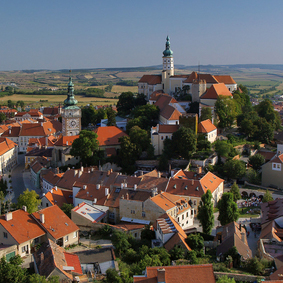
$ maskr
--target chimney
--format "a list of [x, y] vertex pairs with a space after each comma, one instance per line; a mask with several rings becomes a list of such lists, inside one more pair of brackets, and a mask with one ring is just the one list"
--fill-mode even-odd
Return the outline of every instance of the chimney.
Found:
[[81, 174], [82, 176], [83, 171], [80, 170], [78, 174], [78, 178], [80, 178]]
[[87, 189], [87, 185], [83, 185], [83, 189], [86, 190]]
[[83, 172], [84, 168], [85, 167], [81, 166], [80, 170]]
[[51, 194], [53, 194], [53, 189], [50, 190]]
[[58, 187], [56, 186], [54, 188], [56, 192], [58, 189]]
[[44, 260], [44, 253], [42, 251], [40, 254], [40, 258], [41, 264]]
[[9, 129], [9, 136], [11, 133], [11, 129]]
[[134, 184], [134, 190], [137, 190], [137, 184]]
[[66, 141], [66, 145], [68, 146], [68, 141]]
[[27, 207], [26, 206], [22, 206], [22, 208], [26, 213], [27, 211]]
[[194, 184], [194, 179], [192, 179], [192, 187]]
[[97, 202], [97, 198], [94, 198], [93, 203], [96, 204]]
[[121, 189], [123, 189], [124, 185], [125, 184], [121, 183]]
[[56, 173], [59, 174], [60, 170], [59, 172], [59, 167], [55, 168], [57, 169]]
[[96, 187], [97, 190], [101, 189], [100, 188], [100, 184], [97, 184]]
[[158, 178], [161, 178], [161, 173], [162, 172], [158, 171]]
[[202, 174], [202, 167], [197, 167], [197, 172], [198, 174]]
[[7, 212], [5, 215], [5, 220], [7, 221], [12, 220], [12, 212]]
[[91, 168], [91, 172], [94, 172], [94, 168], [92, 166]]
[[130, 194], [126, 193], [126, 199], [129, 200], [129, 195]]
[[107, 176], [109, 176], [111, 172], [110, 171], [109, 169], [107, 172]]
[[159, 268], [161, 269], [157, 269], [157, 282], [160, 283], [166, 283], [165, 278], [165, 269], [163, 268]]
[[109, 188], [105, 188], [105, 196], [109, 195]]
[[41, 214], [40, 215], [40, 221], [43, 225], [45, 222], [45, 218], [43, 213]]
[[74, 178], [76, 176], [77, 172], [77, 170], [74, 170]]
[[111, 167], [110, 172], [111, 173], [113, 173], [113, 169]]
[[43, 126], [43, 122], [41, 122], [41, 128]]

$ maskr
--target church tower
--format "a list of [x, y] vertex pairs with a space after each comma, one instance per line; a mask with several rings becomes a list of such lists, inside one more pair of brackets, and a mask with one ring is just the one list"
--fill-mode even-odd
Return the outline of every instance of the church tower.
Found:
[[78, 135], [81, 130], [81, 110], [76, 104], [79, 102], [75, 99], [74, 94], [74, 85], [72, 81], [72, 77], [71, 76], [69, 77], [68, 90], [67, 98], [64, 102], [64, 106], [62, 110], [62, 132], [63, 136], [71, 136]]
[[162, 79], [163, 89], [165, 93], [170, 93], [170, 76], [174, 76], [174, 67], [173, 52], [170, 48], [170, 40], [169, 36], [167, 36], [166, 41], [166, 46], [165, 44], [166, 49], [163, 52], [163, 62]]

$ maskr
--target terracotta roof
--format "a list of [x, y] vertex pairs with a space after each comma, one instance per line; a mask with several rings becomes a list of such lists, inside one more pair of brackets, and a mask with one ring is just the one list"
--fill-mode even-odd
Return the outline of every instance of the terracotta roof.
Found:
[[175, 245], [179, 245], [181, 244], [185, 247], [187, 251], [191, 251], [191, 249], [188, 245], [185, 240], [187, 237], [182, 236], [180, 233], [176, 233], [164, 244], [164, 248], [168, 251], [169, 251], [174, 248]]
[[21, 128], [20, 126], [11, 126], [11, 128], [5, 131], [2, 135], [2, 137], [19, 137], [20, 132]]
[[53, 173], [51, 170], [47, 172], [46, 171], [46, 175], [45, 173], [43, 177], [42, 175], [42, 179], [49, 183], [50, 184], [54, 186], [56, 185], [61, 178], [62, 175]]
[[156, 187], [158, 190], [158, 192], [165, 191], [167, 186], [168, 180], [169, 179], [163, 178], [159, 178], [143, 175], [139, 177], [141, 180], [139, 184], [138, 185], [138, 189], [142, 189], [147, 190], [152, 189]]
[[171, 125], [159, 124], [159, 131], [157, 132], [162, 133], [172, 133], [176, 132], [179, 128], [179, 125]]
[[[50, 207], [48, 207], [41, 210], [37, 212], [32, 213], [32, 215], [36, 220], [44, 229], [44, 230], [52, 236], [56, 240], [61, 238], [71, 233], [79, 230], [78, 226], [56, 205]], [[44, 223], [41, 223], [40, 218], [40, 214], [44, 214], [45, 219]]]
[[271, 160], [276, 154], [275, 152], [269, 151], [258, 150], [256, 153], [261, 155], [265, 158], [265, 162], [267, 162]]
[[182, 83], [192, 83], [196, 80], [204, 80], [209, 84], [214, 84], [219, 82], [215, 79], [215, 77], [210, 74], [197, 74], [196, 72], [192, 72], [188, 78], [189, 79], [187, 79]]
[[17, 144], [12, 141], [8, 138], [2, 137], [0, 137], [0, 155], [2, 155], [12, 149], [18, 146], [17, 145]]
[[80, 135], [76, 135], [74, 136], [61, 136], [55, 143], [56, 146], [71, 146], [74, 140], [80, 137], [78, 136]]
[[[78, 255], [67, 253], [64, 249], [53, 242], [52, 240], [48, 239], [47, 242], [43, 243], [38, 251], [34, 255], [36, 265], [40, 275], [47, 277], [55, 270], [59, 271], [63, 274], [69, 279], [73, 280], [73, 275], [83, 275]], [[71, 273], [63, 269], [68, 266], [74, 268]]]
[[283, 163], [283, 154], [277, 156], [273, 156], [275, 157], [268, 162], [282, 163]]
[[35, 145], [39, 147], [42, 146], [53, 146], [54, 144], [54, 140], [56, 139], [55, 137], [51, 135], [52, 136], [37, 138], [31, 138], [30, 137], [28, 146], [32, 146]]
[[43, 115], [55, 115], [59, 114], [59, 108], [57, 107], [44, 107], [43, 110]]
[[62, 130], [62, 124], [60, 130], [60, 125], [57, 124], [59, 123], [53, 123], [56, 121], [51, 121], [53, 122], [36, 123], [28, 124], [22, 124], [20, 134], [19, 132], [19, 136], [40, 136], [38, 137], [48, 136], [54, 134], [55, 134], [59, 131]]
[[232, 95], [230, 91], [228, 89], [224, 83], [220, 83], [218, 84], [214, 84], [199, 98], [204, 99], [218, 99], [219, 96], [232, 97]]
[[141, 79], [137, 82], [140, 83], [148, 83], [146, 84], [152, 85], [161, 84], [162, 80], [161, 75], [143, 75]]
[[146, 225], [144, 224], [129, 223], [127, 222], [121, 222], [115, 225], [112, 225], [115, 227], [124, 229], [126, 231], [130, 231], [144, 229]]
[[93, 132], [97, 133], [98, 136], [99, 146], [107, 146], [116, 145], [120, 144], [119, 139], [120, 137], [127, 136], [127, 135], [124, 131], [120, 129], [115, 126], [108, 126], [106, 127], [100, 127], [98, 128]]
[[261, 203], [261, 211], [262, 217], [261, 224], [263, 224], [276, 219], [277, 218], [283, 216], [283, 199], [277, 199], [269, 202]]
[[62, 190], [54, 188], [53, 188], [51, 193], [49, 190], [49, 192], [45, 194], [45, 196], [52, 205], [57, 205], [61, 208], [64, 203], [69, 203], [66, 199], [62, 191]]
[[229, 75], [215, 75], [213, 76], [219, 83], [230, 84], [236, 84], [236, 83], [233, 78]]
[[35, 148], [31, 150], [24, 156], [30, 157], [31, 156], [35, 157], [44, 156], [48, 158], [52, 158], [52, 156], [53, 148]]
[[203, 188], [205, 194], [208, 189], [213, 193], [216, 189], [217, 189], [220, 184], [224, 182], [224, 180], [218, 177], [214, 174], [212, 172], [208, 171], [200, 180], [200, 182]]
[[177, 110], [177, 109], [170, 105], [168, 105], [164, 107], [160, 113], [160, 115], [164, 117], [165, 119], [170, 120], [179, 120], [179, 117], [183, 115]]
[[162, 94], [169, 96], [169, 94], [164, 93], [163, 90], [157, 90], [153, 92], [152, 93], [149, 98], [149, 100], [156, 101], [159, 95], [160, 96]]
[[178, 103], [174, 98], [168, 95], [162, 94], [158, 96], [156, 101], [155, 105], [159, 107], [160, 111], [162, 111], [165, 107], [171, 103]]
[[72, 191], [74, 183], [79, 180], [85, 170], [87, 173], [88, 168], [83, 168], [83, 170], [79, 169], [73, 169], [67, 170], [64, 174], [60, 179], [57, 184], [58, 187], [62, 189], [66, 189], [67, 190]]
[[29, 213], [21, 209], [9, 213], [13, 214], [12, 215], [12, 219], [8, 221], [5, 220], [5, 215], [0, 216], [0, 223], [7, 231], [16, 241], [19, 245], [25, 242], [39, 237], [45, 235], [46, 232], [42, 229]]
[[216, 126], [213, 125], [210, 119], [206, 119], [208, 120], [205, 120], [199, 123], [198, 128], [198, 133], [209, 133], [217, 129]]
[[21, 117], [25, 115], [26, 114], [28, 114], [33, 117], [38, 117], [42, 116], [42, 113], [36, 109], [32, 109], [28, 112], [16, 112], [18, 113], [14, 116], [17, 117]]
[[172, 266], [150, 267], [146, 267], [146, 274], [144, 277], [140, 276], [134, 277], [134, 283], [138, 282], [141, 283], [157, 283], [158, 270], [165, 270], [165, 277], [163, 282], [170, 283], [210, 283], [214, 283], [216, 282], [213, 270], [212, 264], [205, 264], [203, 265], [184, 265]]

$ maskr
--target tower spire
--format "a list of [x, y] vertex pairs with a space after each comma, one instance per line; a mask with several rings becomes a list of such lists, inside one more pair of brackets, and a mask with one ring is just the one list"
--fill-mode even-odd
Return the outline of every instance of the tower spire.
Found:
[[65, 107], [66, 106], [70, 106], [75, 105], [79, 102], [75, 99], [74, 94], [74, 85], [72, 81], [71, 72], [71, 70], [69, 71], [70, 73], [68, 87], [68, 91], [67, 98], [64, 102]]

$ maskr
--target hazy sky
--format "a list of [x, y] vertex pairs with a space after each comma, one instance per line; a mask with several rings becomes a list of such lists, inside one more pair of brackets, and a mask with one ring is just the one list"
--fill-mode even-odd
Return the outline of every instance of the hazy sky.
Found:
[[165, 40], [168, 33], [171, 40], [171, 48], [174, 53], [175, 64], [195, 65], [199, 63], [203, 65], [214, 64], [220, 65], [233, 64], [283, 64], [283, 0], [277, 0], [266, 1], [260, 0], [193, 0], [150, 1], [126, 0], [27, 0], [3, 0], [1, 4], [0, 29], [0, 70], [88, 68], [115, 67], [130, 67], [158, 65], [162, 63], [162, 53], [165, 47]]

